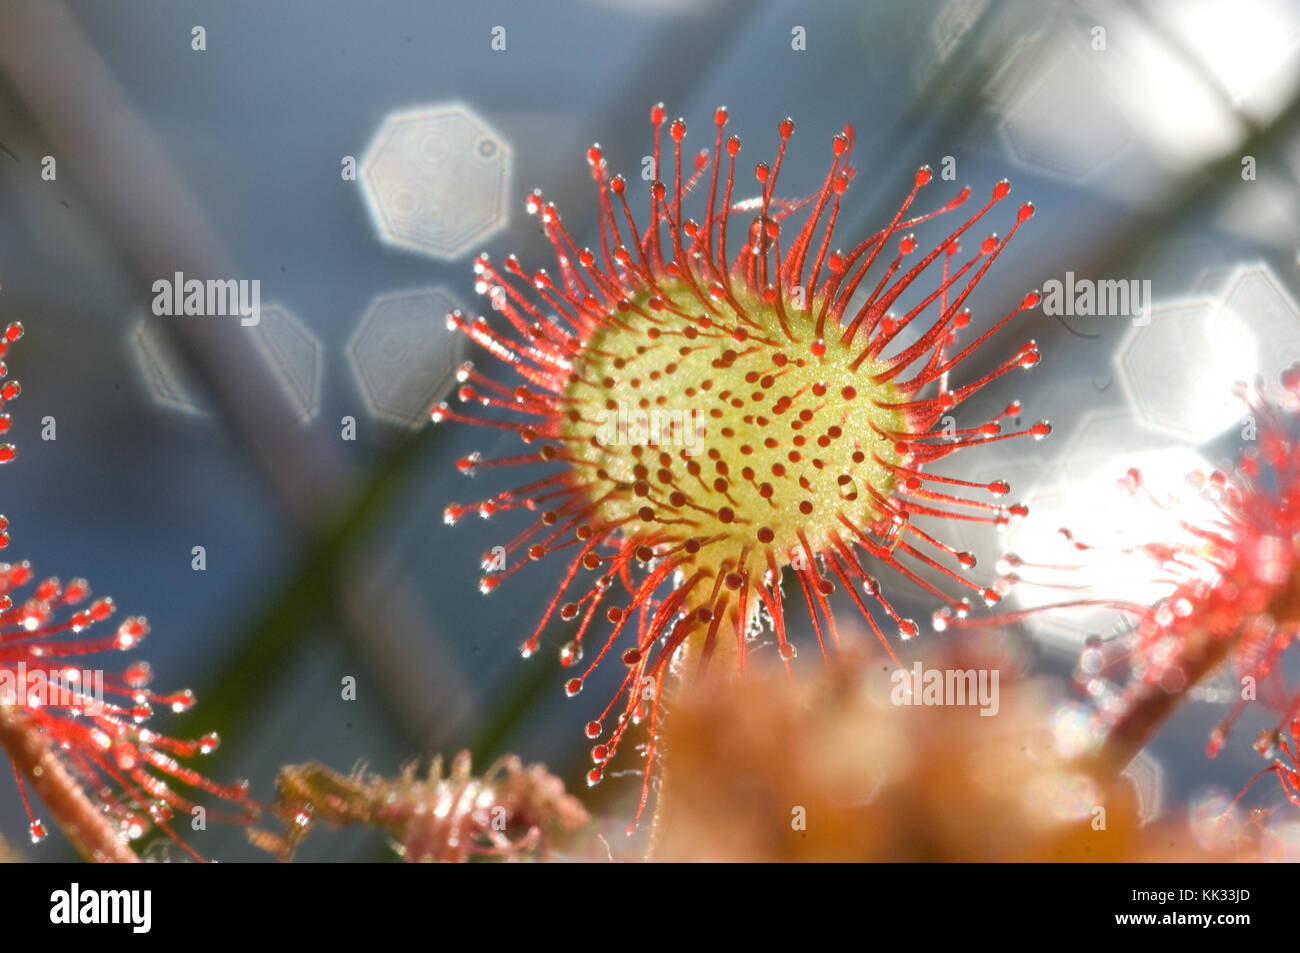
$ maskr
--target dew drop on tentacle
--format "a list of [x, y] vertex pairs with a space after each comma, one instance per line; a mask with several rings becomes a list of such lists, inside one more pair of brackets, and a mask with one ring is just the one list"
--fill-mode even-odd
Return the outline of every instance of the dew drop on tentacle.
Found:
[[563, 645], [560, 650], [559, 659], [561, 666], [567, 668], [576, 664], [581, 661], [583, 654], [581, 643], [576, 641], [571, 640]]

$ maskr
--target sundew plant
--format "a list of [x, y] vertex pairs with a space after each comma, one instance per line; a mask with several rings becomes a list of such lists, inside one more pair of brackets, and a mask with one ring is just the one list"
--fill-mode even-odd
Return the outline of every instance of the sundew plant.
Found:
[[16, 861], [414, 862], [1296, 860], [1300, 849], [1300, 342], [1296, 154], [1300, 120], [1300, 11], [1285, 3], [1092, 4], [585, 0], [522, 4], [200, 4], [68, 2], [0, 5], [0, 503], [0, 764], [0, 858]]

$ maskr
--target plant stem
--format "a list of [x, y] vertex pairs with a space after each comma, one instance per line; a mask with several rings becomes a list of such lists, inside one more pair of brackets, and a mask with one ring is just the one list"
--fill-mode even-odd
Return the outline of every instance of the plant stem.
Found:
[[1093, 760], [1093, 770], [1100, 780], [1109, 780], [1119, 775], [1150, 740], [1191, 689], [1203, 678], [1213, 672], [1229, 653], [1235, 643], [1233, 638], [1216, 638], [1204, 629], [1196, 629], [1186, 637], [1177, 665], [1185, 679], [1183, 687], [1177, 691], [1165, 690], [1157, 681], [1141, 683], [1133, 690], [1125, 711], [1110, 728]]
[[15, 708], [0, 705], [0, 744], [51, 814], [59, 827], [87, 861], [130, 863], [139, 862], [139, 858], [114, 826], [111, 820], [86, 794], [82, 786], [69, 772], [50, 747], [48, 739], [35, 722]]
[[[720, 670], [716, 666], [735, 665], [738, 647], [728, 631], [729, 625], [723, 624], [716, 633], [713, 650], [705, 670], [700, 669], [707, 638], [707, 626], [684, 639], [681, 655], [675, 662], [676, 674], [670, 674], [669, 685], [660, 701], [659, 721], [670, 716], [673, 705], [691, 691], [709, 688], [704, 684]], [[650, 835], [645, 857], [647, 861], [659, 860], [672, 826], [672, 816], [679, 800], [670, 767], [671, 750], [659, 747], [660, 738], [656, 738], [658, 782]], [[663, 730], [661, 725], [656, 731], [661, 737]], [[728, 622], [734, 623], [734, 615], [729, 615]]]

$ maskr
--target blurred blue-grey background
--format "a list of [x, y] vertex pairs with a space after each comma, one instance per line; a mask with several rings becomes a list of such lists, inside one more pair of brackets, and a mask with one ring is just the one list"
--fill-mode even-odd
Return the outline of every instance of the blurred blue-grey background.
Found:
[[[749, 163], [771, 156], [780, 118], [798, 124], [780, 177], [785, 195], [819, 188], [836, 131], [855, 125], [857, 173], [838, 226], [844, 245], [887, 222], [918, 165], [950, 166], [979, 199], [1002, 177], [1038, 211], [971, 300], [977, 323], [999, 318], [1029, 290], [1064, 275], [1151, 280], [1155, 305], [1149, 325], [1113, 318], [1025, 318], [985, 367], [1032, 335], [1045, 350], [1041, 367], [1000, 384], [982, 406], [1023, 399], [1027, 419], [1052, 419], [1050, 441], [1005, 443], [952, 465], [979, 478], [1005, 477], [1052, 525], [1092, 521], [1092, 488], [1141, 457], [1146, 470], [1174, 473], [1230, 458], [1239, 413], [1226, 392], [1233, 379], [1275, 373], [1300, 354], [1297, 211], [1300, 7], [1290, 2], [1068, 2], [961, 0], [858, 2], [587, 0], [454, 3], [281, 0], [72, 2], [8, 0], [0, 8], [0, 315], [29, 329], [8, 363], [25, 388], [14, 410], [20, 456], [2, 475], [14, 557], [32, 560], [40, 574], [80, 575], [153, 624], [144, 650], [162, 687], [193, 685], [201, 700], [182, 730], [220, 729], [224, 742], [210, 772], [250, 778], [255, 796], [270, 800], [278, 766], [308, 760], [391, 773], [413, 757], [470, 746], [482, 760], [509, 750], [549, 764], [579, 790], [589, 747], [580, 730], [613, 692], [619, 672], [606, 671], [573, 701], [560, 692], [557, 630], [536, 659], [518, 655], [561, 571], [557, 563], [529, 567], [488, 599], [477, 592], [479, 555], [522, 529], [522, 518], [443, 525], [443, 507], [510, 486], [515, 474], [457, 475], [457, 457], [516, 445], [491, 431], [409, 424], [448, 391], [465, 349], [442, 324], [448, 307], [488, 310], [473, 288], [472, 255], [517, 253], [528, 269], [553, 264], [523, 196], [542, 187], [580, 243], [592, 241], [595, 205], [584, 149], [599, 140], [612, 166], [637, 183], [654, 101], [687, 120], [691, 147], [711, 145], [713, 107], [727, 105]], [[1170, 810], [1216, 786], [1233, 792], [1257, 765], [1245, 743], [1208, 762], [1200, 748], [1222, 705], [1189, 706], [1148, 751], [1141, 784]], [[264, 321], [248, 329], [231, 317], [150, 317], [153, 282], [174, 273], [260, 280]], [[1114, 618], [1024, 632], [1035, 669], [1059, 678], [1062, 700], [1080, 699], [1069, 680], [1085, 630], [1109, 634]], [[317, 833], [302, 852], [309, 859], [372, 859], [384, 851], [371, 835]], [[215, 826], [190, 838], [208, 857], [262, 860], [237, 830]], [[0, 783], [0, 835], [19, 845], [27, 826], [13, 786]], [[602, 813], [624, 814], [639, 785], [616, 778], [596, 791]], [[989, 565], [1002, 541], [971, 531], [969, 544]], [[899, 599], [924, 619], [931, 604], [904, 586]], [[53, 837], [29, 856], [62, 859], [68, 849]], [[357, 701], [339, 697], [346, 675], [358, 679]], [[58, 439], [41, 440], [44, 417], [55, 418]], [[1009, 228], [1009, 209], [988, 226]]]

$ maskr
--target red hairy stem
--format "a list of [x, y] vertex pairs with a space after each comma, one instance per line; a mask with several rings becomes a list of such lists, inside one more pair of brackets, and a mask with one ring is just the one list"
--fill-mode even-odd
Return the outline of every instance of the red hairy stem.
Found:
[[1100, 780], [1111, 780], [1118, 776], [1151, 740], [1172, 713], [1178, 710], [1188, 691], [1216, 669], [1230, 654], [1234, 644], [1230, 641], [1216, 638], [1203, 628], [1188, 633], [1180, 655], [1180, 670], [1186, 681], [1182, 692], [1167, 691], [1158, 684], [1144, 682], [1135, 688], [1122, 715], [1109, 727], [1099, 748], [1089, 759], [1091, 772]]
[[50, 748], [49, 739], [16, 708], [0, 705], [0, 743], [15, 767], [47, 807], [60, 828], [87, 861], [133, 863], [140, 860], [107, 815], [87, 796], [82, 786], [68, 771]]

